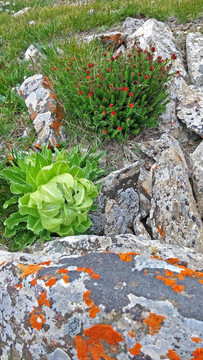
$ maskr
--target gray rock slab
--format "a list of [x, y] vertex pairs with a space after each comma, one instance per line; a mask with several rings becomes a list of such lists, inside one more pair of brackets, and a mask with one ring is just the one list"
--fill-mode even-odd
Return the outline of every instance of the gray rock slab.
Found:
[[196, 33], [189, 33], [186, 38], [186, 54], [188, 70], [192, 83], [197, 86], [203, 86], [203, 34], [198, 32]]
[[[203, 335], [203, 309], [202, 305], [203, 287], [201, 283], [202, 273], [157, 258], [138, 254], [134, 251], [129, 253], [111, 252], [90, 252], [78, 254], [78, 250], [70, 255], [68, 242], [63, 238], [67, 251], [61, 253], [58, 259], [54, 253], [47, 253], [47, 248], [42, 250], [44, 257], [39, 259], [39, 254], [13, 253], [0, 252], [0, 259], [5, 259], [0, 264], [0, 323], [1, 359], [22, 359], [26, 360], [39, 359], [47, 360], [57, 359], [78, 360], [104, 358], [131, 360], [133, 352], [138, 355], [140, 359], [159, 360], [166, 358], [169, 350], [173, 350], [181, 359], [190, 360], [196, 350], [201, 348]], [[193, 341], [194, 337], [201, 339], [199, 344]], [[125, 241], [117, 238], [117, 243]], [[50, 246], [50, 243], [41, 246]]]
[[202, 218], [203, 218], [203, 141], [202, 141], [191, 155], [191, 157], [193, 164], [193, 172], [192, 176], [193, 182], [193, 188], [198, 206], [199, 211]]

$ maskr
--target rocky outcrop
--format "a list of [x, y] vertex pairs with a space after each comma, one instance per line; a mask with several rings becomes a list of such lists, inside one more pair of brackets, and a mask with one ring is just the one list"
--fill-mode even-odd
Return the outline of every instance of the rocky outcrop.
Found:
[[[71, 237], [43, 245], [43, 250], [34, 249], [34, 254], [24, 253], [13, 254], [0, 251], [1, 284], [0, 293], [1, 327], [0, 325], [1, 359], [44, 359], [76, 360], [93, 359], [135, 359], [160, 360], [171, 355], [187, 360], [202, 352], [203, 336], [203, 314], [201, 306], [202, 293], [202, 272], [190, 269], [177, 258], [169, 256], [177, 250], [172, 249], [168, 251], [168, 259], [165, 261], [157, 256], [155, 247], [151, 253], [156, 255], [147, 256], [138, 252], [136, 237], [124, 235], [115, 239], [101, 237]], [[127, 243], [132, 250], [126, 253]]]
[[18, 90], [19, 93], [23, 98], [27, 107], [32, 120], [34, 128], [38, 136], [34, 143], [39, 146], [44, 145], [49, 143], [56, 144], [63, 136], [61, 128], [61, 121], [63, 117], [62, 109], [59, 104], [58, 105], [56, 99], [52, 91], [52, 87], [47, 77], [39, 74], [33, 76], [26, 79], [23, 83]]
[[191, 154], [191, 158], [193, 162], [192, 176], [193, 182], [193, 188], [197, 203], [200, 214], [203, 219], [203, 142], [201, 142], [194, 152]]
[[193, 84], [199, 87], [203, 86], [203, 62], [202, 53], [201, 49], [203, 48], [203, 34], [201, 33], [190, 33], [187, 35], [186, 42], [186, 49], [187, 63], [189, 75], [191, 80]]

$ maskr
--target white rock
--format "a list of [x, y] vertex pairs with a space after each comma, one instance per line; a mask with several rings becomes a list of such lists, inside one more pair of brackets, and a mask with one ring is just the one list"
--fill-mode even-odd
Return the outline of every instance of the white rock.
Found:
[[31, 8], [29, 7], [25, 7], [25, 8], [12, 15], [12, 16], [16, 17], [23, 14], [29, 10]]
[[25, 53], [24, 57], [26, 60], [30, 60], [30, 57], [34, 59], [32, 60], [35, 61], [34, 57], [37, 55], [40, 55], [39, 51], [33, 44], [29, 46]]
[[199, 211], [202, 218], [203, 218], [203, 140], [198, 146], [195, 151], [191, 154], [191, 156], [193, 163], [193, 188], [198, 206]]
[[190, 77], [191, 80], [193, 84], [199, 86], [203, 86], [203, 34], [198, 32], [199, 33], [190, 33], [187, 35], [186, 42], [186, 53], [188, 70]]

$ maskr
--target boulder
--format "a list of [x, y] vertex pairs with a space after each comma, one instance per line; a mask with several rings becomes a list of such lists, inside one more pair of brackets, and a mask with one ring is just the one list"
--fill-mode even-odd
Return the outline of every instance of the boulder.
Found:
[[[203, 273], [187, 267], [174, 253], [184, 254], [191, 261], [190, 255], [191, 249], [171, 247], [164, 250], [169, 257], [165, 260], [156, 255], [148, 255], [138, 252], [137, 244], [143, 247], [144, 242], [132, 235], [124, 235], [113, 238], [107, 237], [93, 237], [83, 236], [66, 238], [39, 245], [38, 252], [36, 245], [20, 253], [10, 253], [0, 250], [0, 318], [0, 348], [1, 360], [13, 359], [34, 360], [72, 360], [97, 359], [128, 360], [132, 359], [159, 360], [174, 357], [189, 360], [197, 355], [201, 357], [203, 341], [203, 311], [201, 304], [203, 294], [202, 279]], [[147, 240], [147, 249], [154, 241]], [[199, 265], [194, 254], [194, 264]], [[202, 265], [202, 256], [197, 254], [200, 260]], [[128, 247], [134, 250], [126, 252]]]
[[203, 34], [198, 32], [196, 33], [189, 33], [186, 38], [186, 52], [188, 71], [191, 80], [193, 84], [199, 87], [203, 86], [203, 64], [202, 60], [203, 44]]
[[[177, 141], [171, 137], [168, 137], [164, 134], [160, 140], [155, 142], [158, 146], [151, 150], [157, 160], [152, 169], [152, 192], [150, 216], [146, 223], [152, 228], [152, 234], [154, 239], [158, 238], [161, 241], [165, 241], [171, 244], [176, 244], [191, 247], [195, 246], [200, 247], [203, 245], [202, 224], [200, 216], [194, 198], [188, 175], [188, 167], [183, 153]], [[156, 151], [159, 146], [160, 152]]]
[[93, 224], [93, 226], [89, 229], [90, 233], [110, 235], [114, 234], [127, 233], [133, 228], [133, 221], [139, 210], [139, 198], [137, 189], [138, 179], [140, 168], [139, 162], [136, 162], [119, 170], [113, 172], [103, 179], [102, 180], [102, 187], [99, 195], [95, 202], [98, 206], [98, 210], [90, 214], [90, 218]]
[[63, 117], [63, 113], [61, 107], [57, 108], [58, 104], [56, 99], [52, 91], [52, 87], [47, 77], [39, 74], [33, 76], [26, 79], [23, 83], [18, 89], [18, 93], [22, 96], [28, 109], [32, 121], [37, 134], [37, 138], [34, 143], [34, 144], [39, 146], [49, 144], [47, 143], [55, 144], [62, 139], [64, 140], [61, 125], [61, 121]]
[[201, 216], [203, 219], [203, 141], [202, 141], [191, 155], [191, 158], [193, 162], [193, 170], [192, 174], [193, 184], [193, 188], [198, 207]]

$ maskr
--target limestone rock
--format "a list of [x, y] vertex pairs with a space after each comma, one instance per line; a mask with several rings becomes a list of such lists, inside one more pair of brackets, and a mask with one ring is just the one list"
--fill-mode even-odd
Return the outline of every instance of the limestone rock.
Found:
[[[171, 244], [177, 244], [192, 247], [194, 246], [201, 247], [203, 243], [202, 230], [202, 224], [193, 195], [191, 186], [189, 181], [187, 164], [182, 151], [178, 144], [178, 142], [170, 138], [168, 141], [168, 147], [163, 148], [157, 162], [153, 167], [152, 182], [152, 194], [150, 216], [148, 220], [148, 224], [152, 229], [153, 238], [157, 238]], [[163, 135], [162, 139], [167, 140], [167, 136]]]
[[195, 151], [191, 154], [191, 158], [193, 161], [193, 178], [192, 176], [193, 182], [193, 188], [198, 206], [199, 211], [202, 218], [203, 218], [203, 140], [198, 146]]
[[[37, 133], [37, 139], [35, 140], [35, 144], [39, 144], [39, 146], [54, 142], [57, 143], [63, 136], [61, 127], [60, 126], [60, 122], [57, 118], [56, 114], [56, 108], [57, 102], [51, 90], [52, 90], [51, 85], [46, 77], [40, 74], [38, 74], [33, 76], [26, 79], [23, 83], [18, 90], [18, 92], [23, 98], [28, 109], [30, 115], [33, 122], [34, 127]], [[61, 117], [61, 111], [57, 115]]]
[[33, 45], [30, 45], [26, 51], [24, 56], [25, 60], [30, 60], [30, 57], [34, 59], [32, 60], [35, 61], [36, 54], [37, 55], [39, 55], [40, 54], [37, 48], [32, 44]]
[[134, 234], [140, 238], [140, 239], [147, 240], [145, 239], [150, 240], [151, 240], [151, 236], [150, 235], [147, 231], [145, 227], [141, 221], [140, 222], [141, 217], [139, 214], [135, 219], [133, 224]]
[[181, 91], [178, 96], [179, 103], [176, 109], [178, 119], [179, 119], [186, 124], [187, 128], [190, 129], [196, 133], [200, 136], [203, 137], [203, 96], [200, 95], [196, 92], [189, 86], [188, 86], [184, 80], [182, 80], [182, 84]]
[[[128, 360], [136, 353], [139, 358], [150, 360], [167, 358], [169, 350], [184, 360], [188, 360], [202, 348], [203, 328], [203, 312], [201, 306], [203, 293], [201, 281], [202, 273], [178, 265], [179, 259], [172, 258], [166, 261], [156, 257], [137, 253], [136, 237], [132, 235], [123, 235], [115, 239], [95, 237], [94, 251], [83, 252], [92, 244], [89, 236], [73, 237], [57, 240], [52, 243], [41, 244], [42, 250], [35, 254], [0, 252], [0, 303], [1, 325], [0, 329], [1, 347], [1, 360], [13, 359], [36, 360], [40, 359], [47, 360], [83, 360], [93, 354], [98, 357]], [[128, 243], [135, 248], [129, 253], [124, 252]], [[105, 250], [94, 252], [100, 246]], [[198, 344], [191, 338], [200, 338]], [[148, 246], [154, 241], [146, 240]], [[173, 249], [168, 251], [169, 256], [173, 253]], [[186, 248], [178, 250], [187, 253]], [[142, 247], [146, 242], [140, 241]], [[73, 243], [77, 249], [73, 251]]]
[[[105, 230], [105, 234], [112, 234], [112, 230], [116, 234], [129, 232], [129, 230], [133, 225], [133, 221], [139, 210], [139, 198], [137, 190], [137, 185], [140, 167], [139, 162], [134, 163], [122, 169], [113, 172], [102, 180], [102, 188], [96, 202], [98, 206], [98, 210], [90, 214], [90, 218], [93, 224], [93, 226], [89, 229], [90, 233], [99, 234], [104, 234], [104, 228]], [[117, 222], [116, 216], [120, 216]]]
[[25, 12], [29, 11], [30, 7], [25, 7], [25, 8], [12, 15], [12, 16], [17, 17], [20, 15], [23, 15]]
[[186, 53], [188, 70], [190, 77], [191, 80], [193, 84], [200, 87], [203, 86], [203, 54], [202, 56], [203, 50], [203, 34], [198, 32], [196, 33], [189, 33], [186, 38]]
[[128, 17], [128, 19], [127, 17], [123, 23], [123, 28], [124, 32], [129, 33], [127, 34], [131, 34], [135, 32], [140, 27], [145, 23], [145, 20], [144, 19], [140, 19]]

